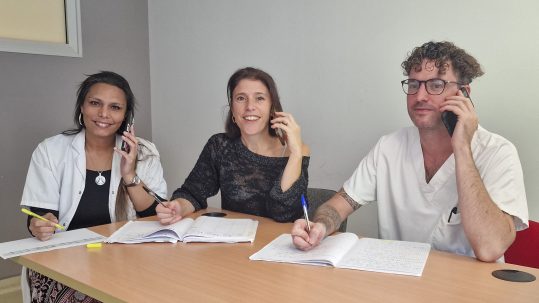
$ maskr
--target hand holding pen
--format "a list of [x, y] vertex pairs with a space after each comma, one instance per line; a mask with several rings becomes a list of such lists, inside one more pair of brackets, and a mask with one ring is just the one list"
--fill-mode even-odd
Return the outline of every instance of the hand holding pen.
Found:
[[307, 203], [303, 194], [301, 196], [301, 201], [304, 214], [304, 217], [307, 223], [307, 231], [310, 232], [311, 230], [311, 228], [308, 213], [308, 209]]
[[295, 221], [291, 233], [294, 245], [299, 249], [307, 251], [317, 246], [323, 239], [326, 233], [326, 228], [324, 224], [320, 223], [313, 223], [309, 221], [307, 207], [308, 206], [304, 196], [302, 195], [301, 199], [302, 201], [302, 206], [304, 213], [305, 219], [299, 219]]
[[151, 196], [153, 197], [155, 201], [160, 204], [156, 207], [156, 212], [159, 219], [160, 219], [160, 223], [166, 225], [174, 223], [182, 219], [182, 217], [178, 214], [181, 214], [181, 208], [180, 204], [175, 201], [171, 201], [169, 202], [165, 199], [161, 197], [154, 192], [143, 185], [143, 189]]
[[57, 229], [66, 230], [62, 225], [58, 224], [58, 220], [52, 213], [48, 213], [42, 216], [38, 215], [31, 211], [25, 208], [22, 208], [21, 211], [26, 214], [33, 217], [30, 221], [29, 229], [33, 236], [42, 241], [49, 240], [53, 235]]
[[178, 222], [183, 218], [182, 213], [182, 206], [178, 200], [178, 199], [167, 202], [164, 202], [157, 206], [156, 209], [157, 216], [161, 224], [166, 225], [172, 224]]

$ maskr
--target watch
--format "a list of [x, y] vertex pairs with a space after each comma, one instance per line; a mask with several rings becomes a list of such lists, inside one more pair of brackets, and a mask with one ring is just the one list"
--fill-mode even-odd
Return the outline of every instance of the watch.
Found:
[[127, 187], [131, 187], [136, 186], [141, 183], [140, 177], [139, 179], [138, 175], [135, 175], [132, 180], [131, 183], [127, 184], [125, 182], [122, 177], [122, 180], [123, 184]]

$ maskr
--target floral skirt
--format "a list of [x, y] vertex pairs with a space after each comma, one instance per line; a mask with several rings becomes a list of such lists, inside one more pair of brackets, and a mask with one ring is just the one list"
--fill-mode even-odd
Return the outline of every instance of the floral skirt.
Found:
[[101, 302], [97, 300], [58, 282], [37, 272], [28, 269], [28, 278], [31, 294], [31, 303], [43, 303], [45, 302], [50, 303], [92, 303]]

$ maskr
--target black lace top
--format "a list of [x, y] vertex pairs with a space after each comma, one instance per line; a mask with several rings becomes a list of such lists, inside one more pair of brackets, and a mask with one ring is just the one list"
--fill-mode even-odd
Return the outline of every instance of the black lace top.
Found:
[[282, 192], [280, 184], [282, 174], [287, 163], [289, 157], [267, 157], [256, 154], [248, 150], [242, 143], [240, 138], [231, 139], [223, 133], [212, 136], [206, 144], [195, 166], [182, 186], [173, 193], [172, 199], [183, 198], [191, 202], [196, 210], [207, 207], [207, 198], [216, 194], [220, 190], [223, 209], [271, 218], [279, 222], [291, 222], [303, 216], [300, 199], [301, 195], [306, 193], [308, 182], [308, 173], [309, 157], [303, 157], [301, 175], [287, 192]]

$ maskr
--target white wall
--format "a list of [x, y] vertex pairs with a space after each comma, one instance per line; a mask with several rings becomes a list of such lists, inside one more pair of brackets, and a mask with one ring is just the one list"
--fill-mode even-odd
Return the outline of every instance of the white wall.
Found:
[[[150, 53], [153, 139], [162, 153], [166, 176], [171, 192], [185, 180], [210, 134], [223, 131], [227, 79], [236, 69], [247, 66], [259, 67], [270, 73], [277, 82], [285, 110], [293, 113], [302, 126], [304, 141], [311, 146], [310, 186], [338, 189], [381, 135], [411, 124], [405, 110], [405, 97], [398, 82], [404, 78], [400, 64], [412, 48], [430, 40], [449, 40], [464, 48], [478, 59], [487, 73], [472, 84], [472, 96], [483, 127], [509, 138], [519, 150], [524, 170], [531, 218], [539, 221], [539, 159], [539, 120], [536, 116], [539, 111], [539, 19], [535, 17], [539, 9], [539, 2], [533, 0], [513, 2], [501, 1], [470, 1], [456, 0], [448, 2], [430, 1], [259, 1], [245, 0], [223, 1], [149, 1]], [[349, 230], [371, 236], [376, 234], [376, 207], [361, 208], [349, 221]], [[214, 199], [211, 203], [218, 206], [220, 201]]]

